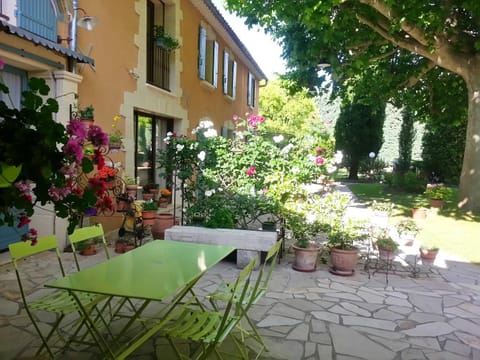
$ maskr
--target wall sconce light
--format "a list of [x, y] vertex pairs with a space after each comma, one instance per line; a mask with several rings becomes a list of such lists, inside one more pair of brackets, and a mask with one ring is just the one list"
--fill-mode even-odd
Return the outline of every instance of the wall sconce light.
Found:
[[84, 15], [84, 17], [80, 18], [77, 22], [77, 26], [84, 28], [89, 31], [93, 30], [94, 27], [98, 24], [99, 20], [95, 17], [89, 16], [83, 8], [76, 8], [73, 10], [79, 10], [83, 11]]

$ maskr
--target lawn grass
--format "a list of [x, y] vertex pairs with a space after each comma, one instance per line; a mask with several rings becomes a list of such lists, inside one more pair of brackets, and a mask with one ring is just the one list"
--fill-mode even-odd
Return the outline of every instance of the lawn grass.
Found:
[[[417, 224], [420, 226], [421, 230], [417, 237], [422, 244], [435, 245], [445, 252], [458, 256], [470, 262], [480, 264], [480, 215], [462, 212], [457, 209], [455, 200], [457, 194], [456, 189], [446, 201], [445, 207], [441, 210], [430, 209], [429, 214], [426, 220], [417, 220]], [[373, 183], [361, 183], [357, 184], [347, 184], [350, 189], [359, 199], [363, 203], [369, 206], [373, 200], [380, 201], [387, 201], [395, 204], [394, 210], [390, 222], [394, 224], [407, 217], [411, 217], [411, 208], [420, 206], [429, 207], [428, 202], [423, 195], [408, 194], [390, 189], [383, 184]]]

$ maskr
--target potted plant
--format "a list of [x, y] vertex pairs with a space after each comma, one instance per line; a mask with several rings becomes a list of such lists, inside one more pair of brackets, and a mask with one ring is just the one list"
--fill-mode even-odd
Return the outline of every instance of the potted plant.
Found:
[[160, 193], [159, 203], [160, 207], [167, 207], [169, 203], [171, 203], [172, 192], [168, 189], [164, 188], [165, 189], [161, 189], [159, 193]]
[[433, 185], [427, 185], [427, 189], [424, 193], [429, 200], [430, 204], [432, 207], [441, 208], [444, 206], [445, 200], [451, 193], [451, 189], [439, 184], [435, 184]]
[[383, 230], [378, 234], [376, 236], [375, 245], [377, 246], [379, 253], [380, 258], [389, 260], [395, 257], [394, 253], [398, 250], [398, 243], [394, 241], [387, 231]]
[[125, 174], [123, 177], [123, 179], [125, 183], [126, 188], [126, 192], [129, 197], [133, 197], [135, 199], [137, 195], [138, 186], [136, 182], [136, 179], [132, 177]]
[[84, 108], [80, 108], [79, 111], [81, 120], [88, 125], [92, 125], [94, 122], [94, 107], [91, 105], [89, 105]]
[[277, 224], [273, 217], [274, 216], [269, 215], [266, 219], [266, 220], [262, 222], [262, 230], [267, 231], [276, 231], [276, 228]]
[[422, 244], [419, 249], [421, 258], [421, 259], [430, 262], [434, 262], [439, 251], [439, 247], [433, 244]]
[[96, 254], [95, 240], [86, 240], [86, 241], [80, 242], [77, 247], [78, 252], [82, 255], [86, 256], [90, 256]]
[[146, 225], [153, 225], [155, 221], [156, 214], [158, 209], [158, 205], [156, 202], [152, 201], [144, 201], [142, 205], [142, 214], [143, 224]]
[[295, 242], [292, 246], [295, 254], [295, 260], [292, 267], [295, 270], [303, 272], [312, 272], [316, 270], [317, 257], [320, 250], [320, 245], [313, 240], [314, 236], [318, 230], [317, 224], [308, 223], [305, 214], [299, 213], [291, 213], [287, 215], [286, 226], [292, 233]]
[[419, 228], [415, 221], [411, 219], [404, 219], [399, 222], [396, 227], [397, 230], [401, 240], [404, 241], [404, 245], [409, 246], [413, 245], [413, 243], [417, 234], [419, 230]]
[[117, 150], [121, 148], [123, 137], [123, 136], [120, 130], [116, 129], [116, 130], [109, 134], [109, 148], [112, 150], [117, 149]]
[[115, 252], [118, 253], [124, 253], [129, 251], [135, 248], [135, 245], [134, 240], [131, 239], [121, 238], [115, 242]]
[[379, 202], [375, 200], [371, 204], [370, 208], [373, 213], [373, 217], [372, 222], [376, 225], [380, 227], [384, 227], [388, 226], [389, 217], [393, 209], [393, 203], [385, 202]]
[[355, 269], [358, 257], [359, 250], [355, 243], [356, 240], [362, 240], [360, 239], [366, 235], [359, 231], [356, 224], [350, 223], [345, 224], [339, 224], [332, 228], [328, 237], [328, 246], [330, 250], [330, 259], [331, 265], [330, 270], [333, 274], [345, 276], [350, 276], [354, 274]]
[[163, 26], [155, 25], [153, 28], [153, 38], [154, 36], [156, 46], [168, 51], [172, 51], [180, 47], [179, 41], [167, 33], [166, 33], [164, 28]]

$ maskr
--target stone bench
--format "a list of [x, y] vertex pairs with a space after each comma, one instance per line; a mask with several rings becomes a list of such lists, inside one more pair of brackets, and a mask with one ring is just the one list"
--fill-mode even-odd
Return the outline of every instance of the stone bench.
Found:
[[206, 244], [210, 244], [232, 246], [237, 249], [237, 267], [242, 268], [248, 264], [253, 258], [257, 257], [257, 268], [260, 263], [260, 255], [262, 251], [268, 251], [277, 241], [277, 233], [273, 231], [263, 231], [232, 229], [225, 229], [209, 228], [190, 226], [174, 226], [165, 230], [165, 240], [171, 240], [189, 242], [197, 242]]

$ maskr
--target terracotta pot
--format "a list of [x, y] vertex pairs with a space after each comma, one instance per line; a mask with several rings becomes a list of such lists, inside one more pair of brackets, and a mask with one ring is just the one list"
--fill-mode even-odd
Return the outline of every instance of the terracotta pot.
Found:
[[429, 199], [429, 200], [431, 207], [438, 208], [443, 208], [445, 201], [443, 200], [433, 199]]
[[164, 208], [168, 207], [169, 201], [169, 199], [164, 197], [160, 197], [158, 201], [159, 207]]
[[143, 193], [142, 198], [143, 196], [143, 200], [148, 201], [148, 200], [152, 200], [154, 196], [154, 194], [150, 193]]
[[112, 150], [117, 150], [121, 149], [121, 147], [122, 143], [120, 142], [109, 142], [109, 149]]
[[319, 246], [314, 246], [306, 248], [302, 248], [292, 244], [295, 254], [295, 261], [292, 267], [295, 270], [303, 272], [312, 272], [316, 270], [316, 264], [318, 255], [320, 248]]
[[82, 250], [80, 252], [81, 255], [90, 256], [96, 254], [96, 249], [94, 244], [91, 244], [90, 247]]
[[421, 258], [425, 260], [432, 261], [432, 262], [435, 260], [439, 250], [437, 249], [427, 249], [420, 247], [420, 254]]
[[122, 242], [117, 242], [115, 245], [115, 252], [118, 253], [123, 253], [125, 252], [126, 244]]
[[175, 219], [173, 215], [169, 214], [157, 214], [153, 225], [151, 229], [152, 235], [154, 239], [164, 239], [165, 235], [165, 230], [175, 225]]
[[128, 196], [131, 197], [136, 198], [137, 194], [138, 185], [126, 185], [126, 191]]
[[395, 257], [395, 253], [389, 250], [385, 249], [383, 249], [379, 248], [379, 256], [381, 259], [388, 260], [393, 260]]
[[151, 226], [149, 225], [154, 225], [156, 213], [156, 211], [142, 211], [142, 215], [143, 223], [145, 225]]
[[412, 211], [412, 215], [413, 219], [418, 219], [422, 220], [427, 218], [428, 212], [429, 211], [425, 208], [413, 208]]
[[89, 127], [93, 125], [95, 120], [93, 119], [81, 119], [82, 123], [85, 123], [83, 124], [87, 127]]
[[358, 249], [354, 248], [354, 249], [343, 250], [343, 249], [332, 248], [330, 251], [330, 255], [331, 267], [330, 271], [335, 274], [340, 275], [346, 276], [350, 276], [354, 274], [355, 268], [357, 262], [358, 256]]

